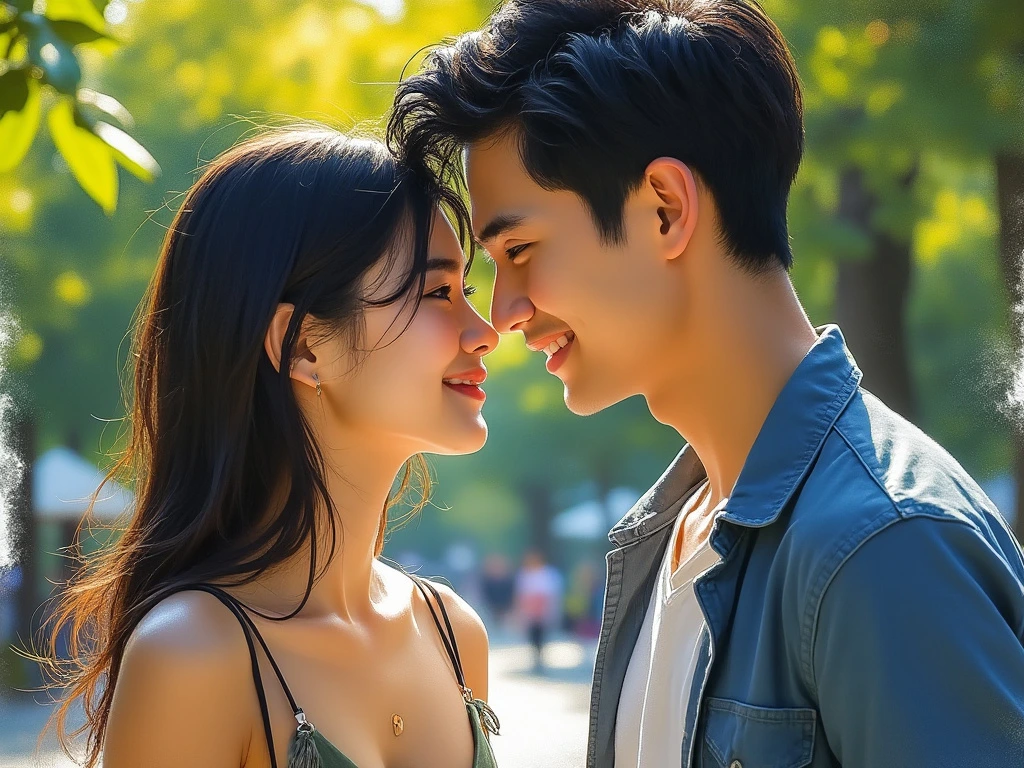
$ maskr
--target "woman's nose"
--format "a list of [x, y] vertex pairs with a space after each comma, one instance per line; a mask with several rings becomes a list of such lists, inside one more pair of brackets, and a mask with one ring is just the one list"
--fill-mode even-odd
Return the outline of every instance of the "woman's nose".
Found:
[[498, 344], [499, 336], [495, 328], [474, 310], [472, 314], [472, 320], [463, 332], [462, 337], [462, 347], [467, 352], [481, 357], [493, 351]]

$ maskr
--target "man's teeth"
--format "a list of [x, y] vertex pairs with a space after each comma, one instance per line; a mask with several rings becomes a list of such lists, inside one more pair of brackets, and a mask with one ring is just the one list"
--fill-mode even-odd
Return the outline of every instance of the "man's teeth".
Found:
[[562, 348], [566, 347], [575, 336], [571, 333], [567, 334], [563, 334], [542, 350], [549, 357], [553, 356], [556, 353]]

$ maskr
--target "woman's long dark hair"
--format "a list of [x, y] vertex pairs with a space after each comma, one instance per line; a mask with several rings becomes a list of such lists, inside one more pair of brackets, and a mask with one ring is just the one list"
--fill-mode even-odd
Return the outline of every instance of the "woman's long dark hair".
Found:
[[[54, 716], [60, 741], [70, 755], [70, 739], [87, 732], [87, 768], [98, 763], [125, 645], [143, 615], [178, 586], [194, 582], [246, 583], [309, 546], [310, 576], [300, 610], [319, 574], [317, 556], [325, 551], [328, 563], [336, 548], [336, 518], [326, 487], [324, 459], [294, 397], [289, 369], [301, 323], [308, 317], [329, 332], [357, 334], [361, 312], [367, 305], [419, 300], [424, 287], [432, 217], [439, 206], [454, 217], [464, 242], [468, 231], [466, 206], [419, 165], [396, 157], [378, 141], [351, 138], [320, 125], [269, 132], [247, 140], [215, 159], [188, 193], [166, 237], [154, 275], [135, 324], [129, 445], [108, 476], [128, 482], [135, 491], [134, 509], [116, 544], [92, 557], [66, 587], [49, 628], [48, 668], [66, 693]], [[278, 370], [264, 352], [264, 341], [272, 316], [281, 301], [295, 305], [285, 337]], [[384, 261], [387, 273], [407, 272], [391, 296], [369, 302], [364, 285], [368, 270]], [[72, 701], [83, 701], [87, 724], [68, 735], [65, 722]], [[57, 636], [70, 635], [70, 661], [58, 661]], [[376, 549], [380, 555], [387, 512], [383, 511]], [[275, 494], [285, 498], [281, 509], [266, 508]], [[404, 490], [414, 473], [408, 464], [401, 483]], [[404, 255], [412, 248], [412, 269]]]

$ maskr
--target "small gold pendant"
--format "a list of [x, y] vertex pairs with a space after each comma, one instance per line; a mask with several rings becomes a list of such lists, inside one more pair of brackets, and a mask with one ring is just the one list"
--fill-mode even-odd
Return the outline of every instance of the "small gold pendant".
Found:
[[393, 714], [392, 719], [393, 730], [396, 737], [401, 735], [404, 730], [404, 721], [401, 716], [397, 714]]

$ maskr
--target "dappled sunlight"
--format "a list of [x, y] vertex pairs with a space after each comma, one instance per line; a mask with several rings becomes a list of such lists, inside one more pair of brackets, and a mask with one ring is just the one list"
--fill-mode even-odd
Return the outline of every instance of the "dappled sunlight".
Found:
[[[124, 391], [137, 355], [129, 334], [167, 229], [199, 171], [244, 136], [310, 119], [348, 133], [380, 135], [400, 77], [413, 73], [436, 43], [478, 28], [496, 3], [490, 0], [52, 0], [36, 3], [34, 24], [74, 21], [68, 37], [31, 49], [9, 0], [1, 8], [0, 41], [0, 93], [0, 573], [15, 562], [12, 507], [27, 464], [65, 450], [83, 467], [107, 467], [126, 443]], [[800, 75], [806, 144], [787, 210], [793, 285], [814, 325], [834, 322], [842, 305], [844, 331], [897, 305], [904, 314], [851, 349], [899, 347], [916, 424], [950, 451], [979, 482], [1015, 488], [1013, 429], [1024, 425], [1024, 304], [1012, 308], [1004, 297], [1016, 275], [1001, 274], [997, 158], [1024, 155], [1024, 68], [1009, 20], [1021, 0], [879, 4], [857, 0], [840, 8], [809, 0], [764, 0], [763, 4], [790, 43]], [[497, 742], [505, 765], [582, 765], [589, 714], [589, 683], [602, 607], [608, 529], [681, 447], [681, 434], [654, 420], [640, 395], [585, 419], [567, 411], [565, 387], [517, 332], [503, 335], [484, 360], [488, 443], [471, 455], [430, 457], [438, 479], [429, 505], [389, 533], [386, 554], [407, 557], [426, 575], [442, 575], [476, 607], [483, 563], [498, 557], [514, 574], [527, 547], [550, 548], [550, 561], [567, 579], [566, 605], [580, 607], [575, 618], [567, 608], [538, 667], [517, 623], [486, 620], [492, 635], [492, 693], [506, 730]], [[63, 558], [75, 519], [47, 523], [37, 502], [35, 596], [39, 602], [68, 572]], [[18, 731], [17, 757], [0, 756], [0, 768], [29, 766], [27, 731], [41, 727], [37, 705], [24, 700], [24, 720], [0, 713], [0, 743], [11, 726]], [[536, 303], [554, 312], [551, 296], [574, 285], [575, 275], [532, 269], [524, 282]], [[480, 252], [466, 281], [477, 288], [471, 306], [488, 319], [496, 265]], [[906, 264], [907, 284], [872, 273], [851, 282], [855, 268], [873, 261]], [[577, 245], [536, 248], [533, 265], [555, 264]], [[891, 361], [875, 364], [863, 355], [864, 386], [872, 391]], [[39, 455], [19, 457], [12, 442], [22, 430], [35, 436]], [[909, 488], [919, 467], [897, 454], [891, 470]], [[684, 339], [692, 315], [682, 301], [670, 314]], [[68, 766], [48, 741], [39, 765]], [[611, 296], [635, 287], [579, 281]], [[555, 291], [537, 288], [546, 273], [560, 275]], [[553, 745], [543, 763], [530, 748]], [[604, 155], [591, 165], [603, 182]], [[626, 502], [603, 502], [621, 489]], [[626, 315], [613, 325], [635, 331]]]

